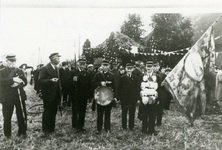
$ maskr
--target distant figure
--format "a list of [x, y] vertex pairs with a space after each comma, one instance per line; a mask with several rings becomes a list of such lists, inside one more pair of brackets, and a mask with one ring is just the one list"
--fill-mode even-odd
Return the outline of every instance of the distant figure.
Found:
[[[114, 82], [115, 87], [113, 87], [117, 90], [115, 91], [119, 91], [118, 86], [119, 88], [120, 76], [121, 76], [120, 72], [118, 68], [118, 64], [117, 63], [113, 63], [113, 67], [111, 71], [114, 75], [114, 80], [115, 84]], [[115, 102], [114, 104], [114, 108], [116, 106]], [[117, 93], [116, 94], [117, 96]]]
[[14, 55], [7, 55], [6, 58], [5, 68], [1, 69], [0, 72], [0, 102], [3, 106], [2, 111], [4, 120], [3, 127], [4, 131], [4, 135], [8, 138], [12, 137], [11, 136], [11, 120], [14, 108], [15, 107], [16, 108], [16, 112], [18, 123], [18, 136], [26, 137], [27, 125], [27, 119], [25, 101], [27, 98], [24, 90], [23, 87], [27, 85], [27, 81], [26, 77], [24, 73], [21, 69], [15, 67], [16, 60], [16, 56]]
[[38, 65], [36, 71], [35, 69], [33, 73], [34, 79], [34, 89], [38, 95], [40, 92], [40, 88], [38, 79], [40, 70], [44, 65], [45, 64], [40, 64]]
[[[60, 73], [61, 82], [62, 90], [62, 96], [63, 104], [61, 105], [66, 106], [68, 105], [68, 98], [67, 100], [68, 96], [68, 80], [69, 74], [68, 63], [64, 61], [63, 63], [62, 61], [62, 67], [59, 69]], [[70, 103], [69, 104], [70, 106]]]
[[138, 77], [142, 74], [140, 67], [140, 64], [136, 63], [138, 64], [135, 64], [135, 68], [132, 73], [134, 75]]
[[218, 72], [216, 76], [216, 94], [215, 92], [216, 96], [216, 100], [218, 100], [218, 103], [221, 108], [222, 106], [222, 65], [221, 68]]

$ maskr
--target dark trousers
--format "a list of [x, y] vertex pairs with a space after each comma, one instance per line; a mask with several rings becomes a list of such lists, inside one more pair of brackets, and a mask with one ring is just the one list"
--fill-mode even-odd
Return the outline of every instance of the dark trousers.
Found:
[[129, 128], [132, 129], [134, 128], [135, 112], [136, 106], [132, 105], [128, 105], [124, 106], [121, 106], [122, 110], [122, 128], [125, 129], [127, 128], [127, 114], [129, 111]]
[[157, 125], [161, 125], [163, 113], [163, 102], [162, 99], [156, 107], [156, 121]]
[[154, 127], [155, 125], [155, 109], [156, 105], [155, 107], [156, 104], [146, 104], [148, 105], [143, 105], [144, 112], [142, 118], [142, 132], [154, 133], [155, 131]]
[[86, 112], [87, 102], [87, 98], [84, 98], [80, 99], [82, 98], [75, 99], [77, 98], [72, 98], [72, 127], [75, 128], [80, 129], [84, 127], [85, 118]]
[[[20, 99], [16, 99], [9, 103], [8, 102], [4, 103], [3, 104], [2, 113], [3, 111], [4, 122], [3, 127], [4, 125], [4, 135], [7, 136], [11, 136], [11, 120], [14, 109], [14, 105], [16, 109], [16, 113], [18, 124], [18, 136], [26, 134], [27, 126], [25, 118], [26, 118], [26, 112], [25, 103], [26, 102], [22, 101], [23, 105], [22, 104], [23, 108], [24, 114], [23, 114], [20, 101], [18, 100]], [[25, 113], [25, 117], [24, 115]]]
[[43, 100], [44, 107], [44, 111], [42, 117], [42, 129], [44, 133], [50, 133], [54, 132], [55, 126], [56, 116], [58, 108], [58, 105], [59, 101], [57, 100], [53, 101], [49, 101]]
[[112, 106], [112, 102], [111, 104], [104, 106], [97, 104], [97, 130], [100, 131], [102, 130], [103, 122], [103, 118], [105, 112], [104, 127], [105, 131], [107, 131], [111, 129], [110, 124], [110, 119], [112, 118], [110, 118]]
[[165, 95], [163, 105], [164, 109], [169, 110], [170, 106], [170, 103], [173, 98], [172, 97], [171, 93], [169, 91], [165, 91]]

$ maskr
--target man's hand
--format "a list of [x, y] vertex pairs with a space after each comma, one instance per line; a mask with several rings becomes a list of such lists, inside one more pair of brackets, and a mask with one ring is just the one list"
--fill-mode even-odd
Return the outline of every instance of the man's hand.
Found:
[[23, 83], [23, 80], [18, 77], [14, 77], [13, 80], [15, 83], [19, 83], [19, 84]]
[[106, 86], [106, 82], [102, 81], [101, 84], [102, 86]]

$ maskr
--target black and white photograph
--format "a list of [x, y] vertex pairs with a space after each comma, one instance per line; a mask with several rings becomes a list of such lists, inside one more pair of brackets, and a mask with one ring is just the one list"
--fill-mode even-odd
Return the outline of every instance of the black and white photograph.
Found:
[[0, 150], [153, 150], [195, 150], [199, 149], [208, 150], [222, 150], [222, 10], [222, 0], [193, 0], [182, 1], [170, 0], [166, 1], [160, 0], [153, 1], [149, 0], [74, 0], [1, 0], [0, 7]]

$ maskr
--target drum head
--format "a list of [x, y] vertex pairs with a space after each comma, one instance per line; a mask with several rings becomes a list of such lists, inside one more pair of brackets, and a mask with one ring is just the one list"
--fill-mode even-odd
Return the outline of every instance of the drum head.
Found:
[[111, 103], [113, 99], [113, 92], [111, 88], [107, 86], [102, 86], [98, 87], [97, 89], [95, 89], [94, 93], [94, 97], [95, 99], [98, 104], [103, 106], [107, 105]]

